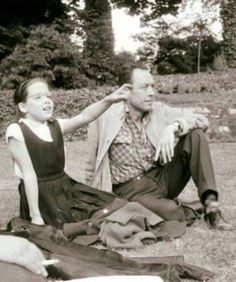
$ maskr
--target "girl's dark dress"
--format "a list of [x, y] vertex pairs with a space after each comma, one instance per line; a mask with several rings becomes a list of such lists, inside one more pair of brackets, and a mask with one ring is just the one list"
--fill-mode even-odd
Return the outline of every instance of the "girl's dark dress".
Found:
[[[56, 120], [48, 121], [48, 124], [53, 142], [44, 141], [34, 134], [28, 126], [22, 122], [19, 122], [32, 163], [38, 179], [39, 197], [39, 208], [45, 223], [58, 227], [62, 226], [65, 223], [75, 222], [90, 218], [94, 212], [103, 207], [114, 199], [114, 195], [92, 188], [84, 184], [76, 182], [76, 181], [68, 176], [64, 171], [65, 162], [63, 137], [60, 126]], [[19, 186], [20, 198], [20, 215], [23, 219], [30, 220], [29, 209], [23, 180], [22, 179]]]

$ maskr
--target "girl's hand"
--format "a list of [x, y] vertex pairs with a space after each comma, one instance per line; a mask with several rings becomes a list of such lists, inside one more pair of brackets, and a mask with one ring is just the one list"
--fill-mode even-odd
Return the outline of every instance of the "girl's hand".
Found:
[[41, 216], [36, 216], [38, 217], [32, 217], [31, 222], [31, 223], [39, 225], [44, 225], [45, 224], [44, 221]]
[[128, 94], [129, 94], [131, 89], [132, 89], [132, 85], [130, 84], [123, 84], [123, 85], [111, 94], [108, 96], [104, 98], [107, 102], [111, 104], [121, 102], [119, 101], [127, 100]]

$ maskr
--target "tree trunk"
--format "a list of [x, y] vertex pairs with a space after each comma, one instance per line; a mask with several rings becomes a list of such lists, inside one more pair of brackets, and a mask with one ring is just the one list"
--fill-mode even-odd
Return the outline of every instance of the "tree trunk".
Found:
[[202, 40], [202, 36], [200, 36], [198, 43], [198, 51], [197, 66], [197, 73], [199, 74], [201, 70], [201, 50]]
[[221, 6], [221, 15], [223, 26], [223, 45], [224, 55], [227, 62], [227, 65], [232, 68], [236, 68], [236, 1], [234, 0], [223, 0]]
[[86, 38], [84, 46], [84, 52], [87, 57], [96, 59], [100, 58], [107, 59], [106, 58], [111, 58], [114, 53], [114, 38], [112, 26], [112, 22], [111, 7], [108, 0], [85, 0], [85, 6], [84, 29], [86, 34]]

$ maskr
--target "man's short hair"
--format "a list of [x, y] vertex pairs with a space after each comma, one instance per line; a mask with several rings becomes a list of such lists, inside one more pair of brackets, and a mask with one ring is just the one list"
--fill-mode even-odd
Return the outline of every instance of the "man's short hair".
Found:
[[133, 70], [136, 69], [140, 69], [144, 70], [149, 71], [148, 67], [141, 63], [133, 63], [135, 64], [124, 65], [120, 73], [118, 82], [120, 86], [121, 85], [125, 83], [129, 83], [132, 84], [132, 78]]

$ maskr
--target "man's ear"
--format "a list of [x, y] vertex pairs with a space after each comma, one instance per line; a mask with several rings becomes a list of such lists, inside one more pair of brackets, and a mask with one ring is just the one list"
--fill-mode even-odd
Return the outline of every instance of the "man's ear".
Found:
[[25, 114], [28, 112], [27, 108], [25, 104], [25, 103], [22, 102], [18, 104], [19, 111]]
[[133, 86], [131, 84], [127, 84], [128, 94], [128, 99], [132, 94]]

